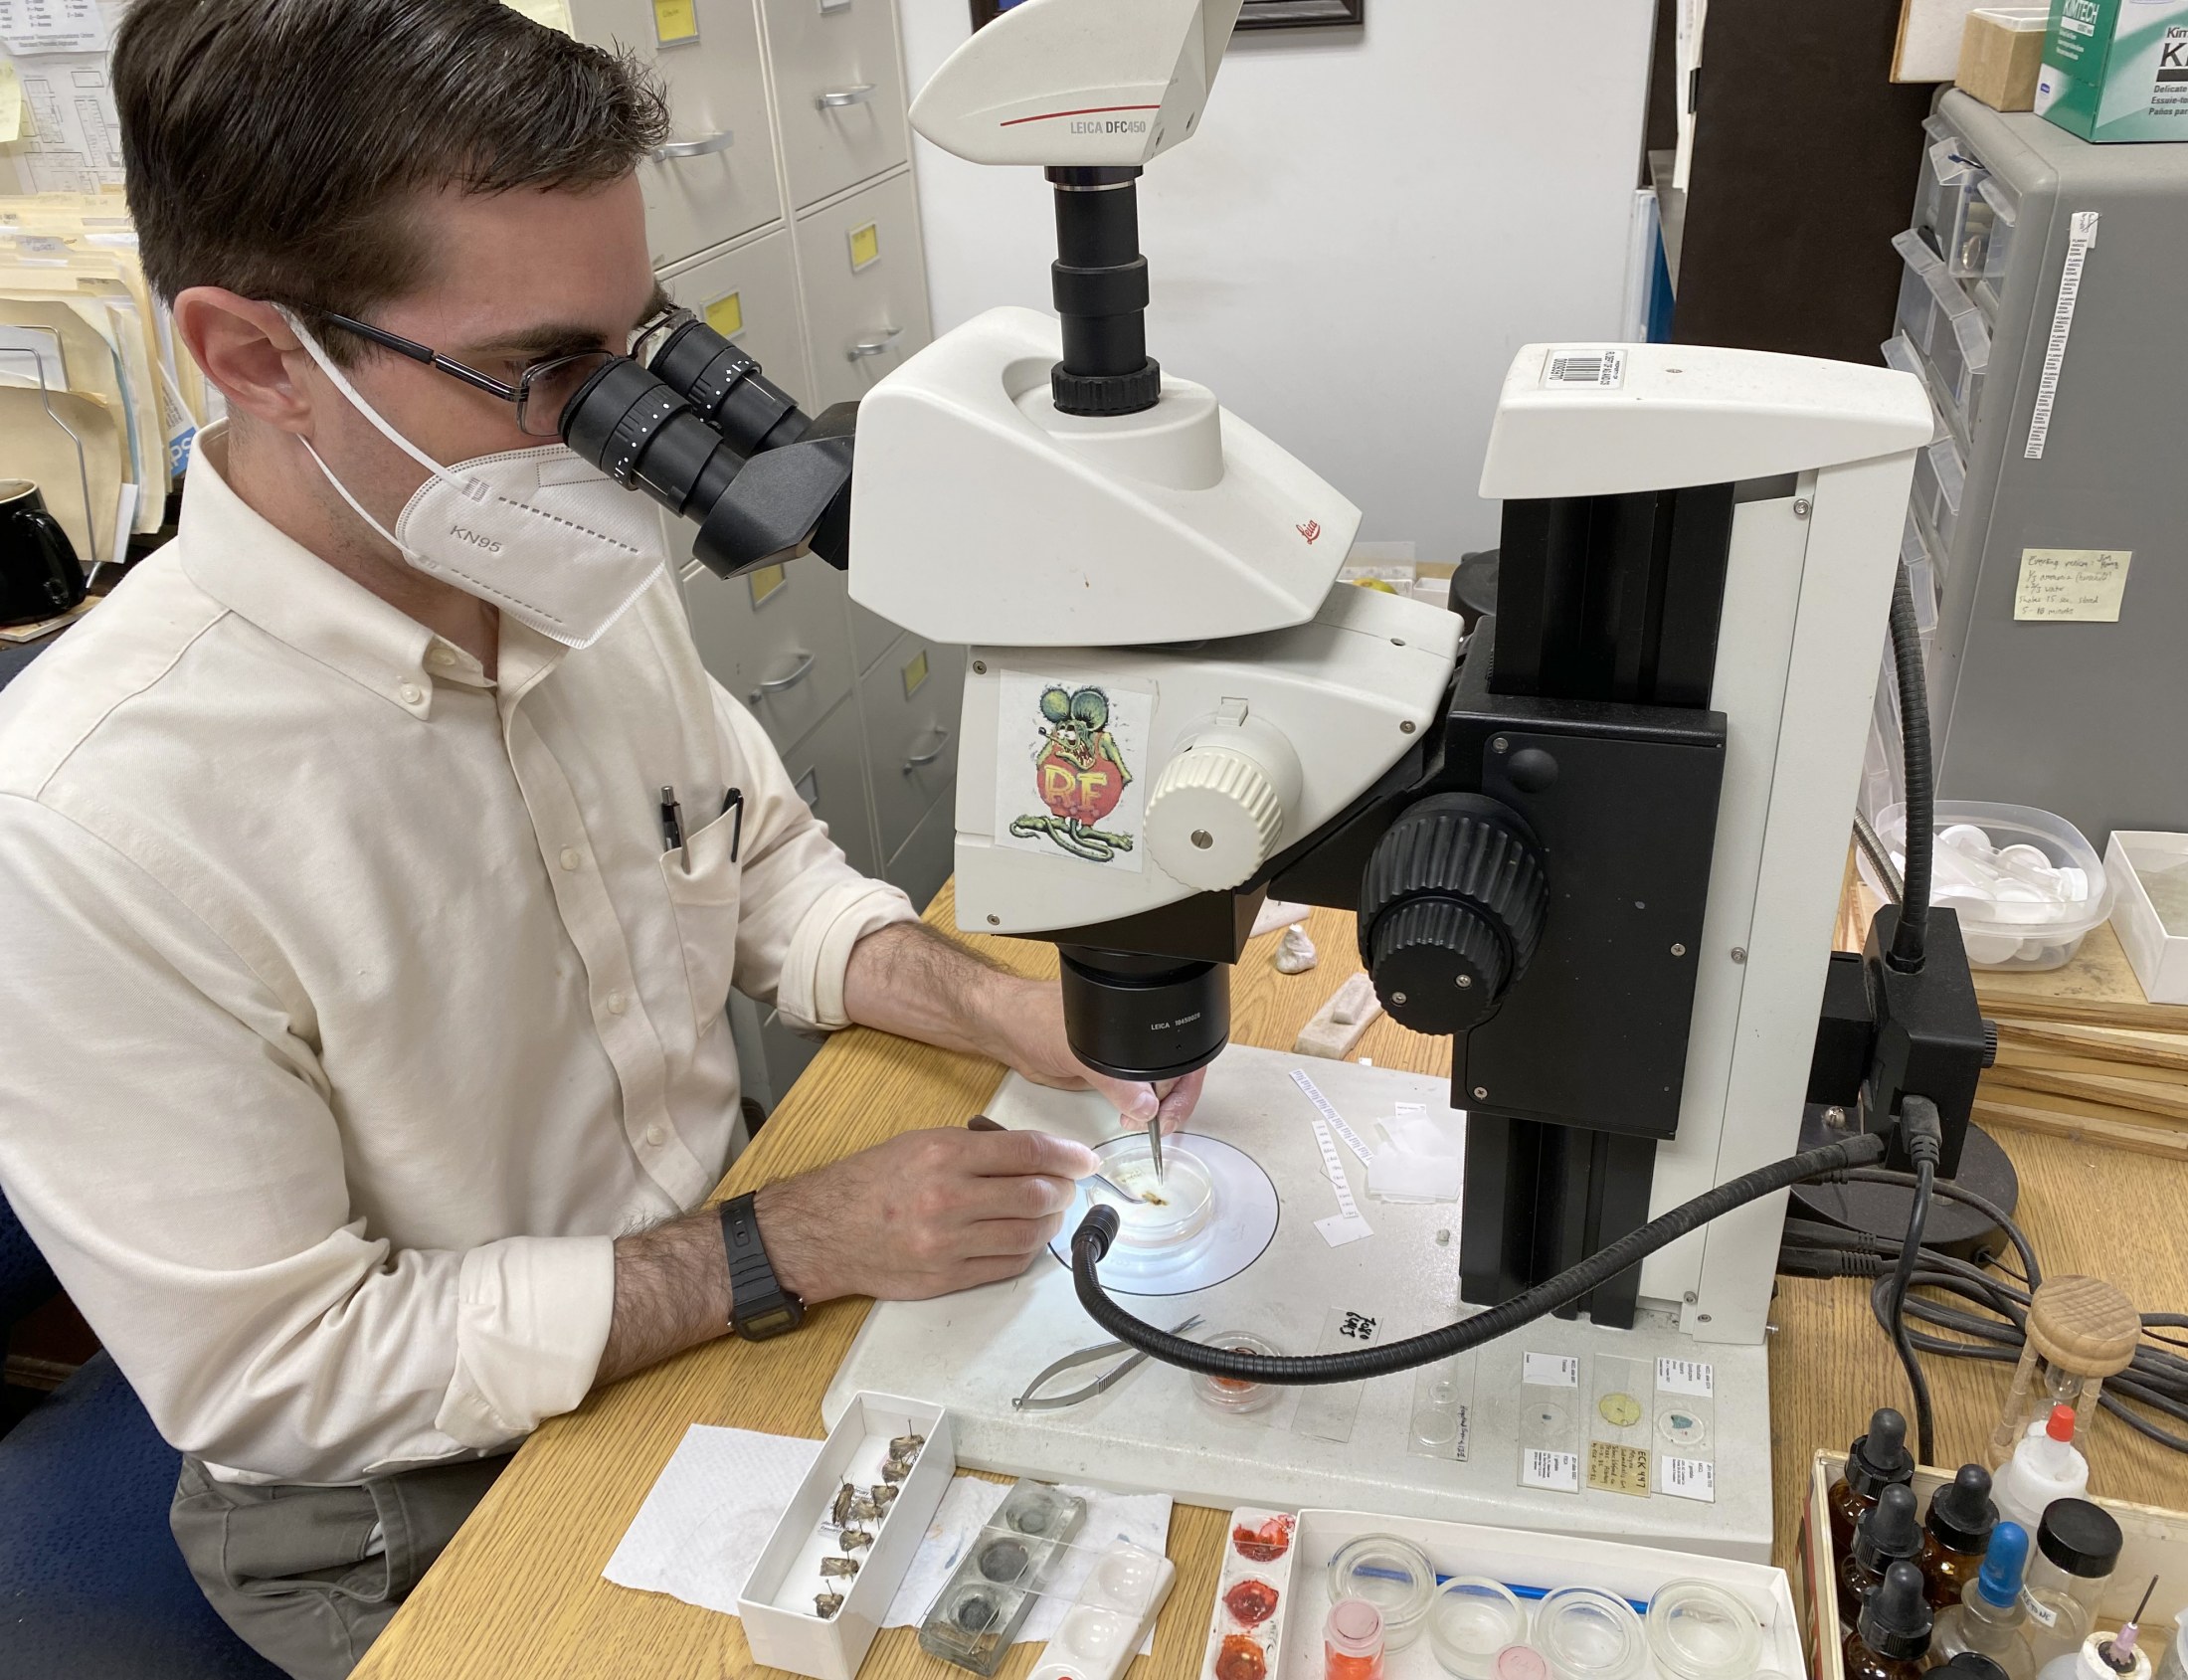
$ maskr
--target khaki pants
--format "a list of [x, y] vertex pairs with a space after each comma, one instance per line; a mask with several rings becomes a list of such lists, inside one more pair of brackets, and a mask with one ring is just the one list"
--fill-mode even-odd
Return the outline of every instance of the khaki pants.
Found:
[[[194, 1457], [184, 1457], [170, 1516], [171, 1530], [200, 1588], [230, 1627], [264, 1656], [299, 1680], [334, 1680], [348, 1674], [506, 1465], [505, 1456], [401, 1471], [354, 1486], [243, 1485], [213, 1480]], [[368, 1557], [376, 1529], [384, 1550]]]

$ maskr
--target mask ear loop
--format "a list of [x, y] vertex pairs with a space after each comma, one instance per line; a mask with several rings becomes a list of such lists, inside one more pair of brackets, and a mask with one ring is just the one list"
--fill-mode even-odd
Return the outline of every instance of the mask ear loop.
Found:
[[[285, 306], [275, 304], [278, 312], [318, 367], [352, 407], [394, 445], [437, 477], [467, 493], [470, 481], [448, 470], [395, 429], [356, 389], [300, 320]], [[402, 541], [363, 506], [318, 454], [308, 439], [298, 436], [298, 441], [334, 489], [364, 522], [414, 564], [422, 559], [418, 551]]]

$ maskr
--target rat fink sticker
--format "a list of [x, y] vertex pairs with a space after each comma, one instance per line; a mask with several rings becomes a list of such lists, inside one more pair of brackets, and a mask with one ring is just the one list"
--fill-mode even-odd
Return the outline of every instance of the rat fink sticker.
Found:
[[1145, 802], [1143, 775], [1154, 700], [1152, 688], [1093, 676], [1003, 670], [999, 679], [1000, 747], [996, 833], [997, 843], [1137, 873], [1142, 871], [1141, 828]]

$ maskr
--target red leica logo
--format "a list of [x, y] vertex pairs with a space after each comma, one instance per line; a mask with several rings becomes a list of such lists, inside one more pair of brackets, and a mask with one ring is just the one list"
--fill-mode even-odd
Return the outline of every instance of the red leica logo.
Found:
[[1309, 544], [1313, 544], [1321, 534], [1321, 528], [1318, 521], [1311, 519], [1295, 527]]

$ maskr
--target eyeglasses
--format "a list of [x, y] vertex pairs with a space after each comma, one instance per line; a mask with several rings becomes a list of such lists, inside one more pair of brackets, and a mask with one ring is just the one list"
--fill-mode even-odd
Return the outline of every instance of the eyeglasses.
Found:
[[[322, 319], [368, 341], [430, 366], [514, 405], [518, 430], [527, 437], [552, 438], [559, 436], [561, 418], [571, 399], [617, 353], [597, 350], [543, 359], [524, 367], [513, 385], [437, 352], [430, 347], [362, 321], [327, 311]], [[641, 323], [630, 335], [629, 354], [678, 312], [664, 309]]]

